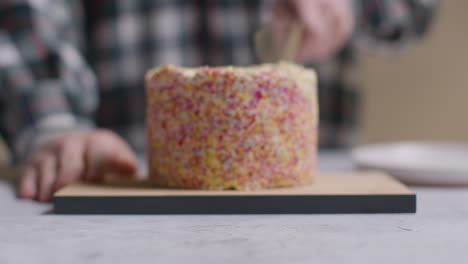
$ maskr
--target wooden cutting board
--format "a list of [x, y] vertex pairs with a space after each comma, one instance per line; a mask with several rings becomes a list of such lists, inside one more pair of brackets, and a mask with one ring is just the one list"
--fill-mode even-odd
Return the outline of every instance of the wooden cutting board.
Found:
[[134, 182], [116, 182], [104, 184], [85, 183], [81, 182], [69, 186], [56, 193], [54, 197], [54, 212], [60, 214], [289, 214], [336, 213], [414, 213], [416, 209], [416, 196], [414, 192], [397, 180], [380, 172], [353, 172], [351, 173], [327, 174], [318, 176], [314, 184], [297, 188], [282, 188], [254, 191], [235, 191], [231, 190], [221, 191], [163, 189], [152, 186], [150, 181]]

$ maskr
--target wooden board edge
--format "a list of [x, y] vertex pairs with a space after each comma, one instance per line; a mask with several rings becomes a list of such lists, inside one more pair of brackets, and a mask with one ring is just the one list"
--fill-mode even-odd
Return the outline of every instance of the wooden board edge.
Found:
[[412, 213], [416, 213], [416, 194], [408, 194], [406, 195], [351, 195], [329, 196], [325, 195], [319, 196], [238, 196], [232, 197], [221, 196], [217, 197], [207, 196], [180, 197], [110, 197], [54, 197], [54, 210], [56, 214], [335, 214]]

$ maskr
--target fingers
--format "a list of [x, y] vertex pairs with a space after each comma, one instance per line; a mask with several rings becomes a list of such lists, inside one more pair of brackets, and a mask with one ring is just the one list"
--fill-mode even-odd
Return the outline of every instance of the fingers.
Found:
[[276, 1], [282, 3], [276, 5], [274, 10], [275, 18], [272, 22], [274, 30], [274, 44], [277, 52], [281, 52], [284, 48], [290, 36], [292, 28], [292, 23], [296, 23], [298, 20], [303, 25], [304, 29], [301, 39], [301, 45], [296, 55], [297, 60], [311, 62], [309, 61], [317, 62], [319, 55], [324, 53], [324, 50], [328, 49], [328, 42], [327, 38], [329, 37], [328, 24], [324, 19], [325, 14], [322, 11], [324, 4], [320, 1], [298, 0], [293, 1]]
[[37, 165], [38, 181], [38, 200], [44, 202], [51, 201], [53, 189], [53, 185], [56, 180], [57, 174], [57, 161], [54, 155], [48, 154], [50, 155], [45, 155]]
[[33, 158], [25, 163], [18, 188], [19, 196], [23, 198], [34, 199], [41, 201], [50, 201], [53, 193], [62, 187], [81, 178], [88, 180], [94, 181], [103, 179], [106, 174], [111, 173], [118, 176], [135, 176], [138, 164], [137, 159], [131, 149], [125, 141], [115, 134], [109, 131], [100, 130], [95, 132], [85, 133], [73, 133], [53, 140], [36, 151], [32, 156]]
[[88, 140], [85, 154], [86, 168], [85, 179], [91, 181], [102, 180], [105, 176], [107, 174], [111, 173], [121, 175], [128, 175], [133, 176], [136, 172], [138, 163], [135, 155], [128, 145], [117, 135], [111, 132], [106, 131], [102, 131], [93, 134]]
[[34, 199], [45, 202], [50, 201], [52, 196], [52, 186], [56, 178], [56, 160], [53, 152], [47, 151], [39, 151], [33, 155], [33, 157], [24, 165], [18, 189], [19, 195], [21, 198], [30, 199]]
[[104, 168], [101, 172], [103, 181], [111, 181], [126, 178], [136, 178], [137, 174], [137, 169], [138, 163], [136, 158], [131, 151], [126, 152], [120, 152], [115, 155], [109, 160], [109, 164], [104, 166]]
[[19, 196], [23, 198], [34, 199], [45, 202], [50, 201], [54, 192], [65, 185], [74, 181], [80, 178], [84, 169], [83, 161], [84, 145], [85, 142], [83, 133], [70, 133], [70, 134], [52, 139], [47, 143], [36, 149], [29, 160], [25, 162], [18, 189]]
[[88, 181], [98, 181], [103, 177], [103, 173], [105, 169], [104, 167], [108, 167], [110, 165], [108, 161], [110, 155], [112, 155], [111, 150], [105, 148], [109, 148], [97, 140], [90, 139], [87, 143], [85, 149], [85, 162], [86, 166], [85, 170], [84, 179]]
[[66, 140], [61, 147], [58, 152], [58, 175], [53, 187], [54, 192], [67, 185], [78, 180], [83, 177], [85, 168], [84, 155], [85, 146], [84, 139], [80, 138], [73, 140]]
[[34, 166], [27, 165], [22, 171], [22, 173], [18, 187], [18, 193], [20, 198], [29, 199], [35, 199], [37, 194], [37, 175]]
[[[331, 21], [333, 16], [326, 2], [305, 8], [298, 9], [298, 15], [305, 27], [305, 31], [301, 48], [297, 55], [299, 59], [303, 58], [310, 59], [316, 62], [323, 60], [329, 55], [328, 52], [331, 48], [333, 38], [338, 32], [332, 28]], [[306, 1], [305, 6], [309, 6], [311, 1]]]
[[336, 36], [337, 40], [336, 41], [338, 50], [340, 48], [352, 37], [356, 22], [354, 16], [352, 3], [349, 1], [344, 1], [341, 5], [337, 6], [338, 11], [335, 14], [334, 20], [335, 22], [334, 28], [340, 29], [343, 33]]
[[344, 46], [351, 36], [354, 28], [354, 17], [351, 3], [347, 0], [317, 0], [313, 1], [307, 0], [292, 0], [290, 1], [276, 1], [283, 3], [276, 5], [274, 10], [275, 18], [273, 21], [274, 35], [274, 44], [281, 50], [288, 38], [291, 23], [295, 20], [299, 20], [303, 25], [305, 30], [302, 39], [302, 44], [297, 54], [296, 59], [302, 62], [318, 63], [332, 56], [336, 53]]
[[111, 167], [111, 171], [117, 173], [130, 176], [134, 176], [136, 173], [138, 165], [138, 161], [135, 155], [132, 150], [128, 147], [122, 147], [122, 151], [117, 153], [113, 157], [111, 161], [112, 165]]

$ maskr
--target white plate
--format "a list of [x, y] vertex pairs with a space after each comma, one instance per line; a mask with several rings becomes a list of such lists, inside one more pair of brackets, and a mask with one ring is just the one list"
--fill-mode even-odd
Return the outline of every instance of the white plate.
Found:
[[396, 177], [402, 181], [411, 184], [434, 185], [468, 185], [468, 144], [433, 142], [399, 142], [395, 143], [368, 145], [355, 148], [352, 152], [352, 160], [359, 166], [365, 168], [383, 170]]

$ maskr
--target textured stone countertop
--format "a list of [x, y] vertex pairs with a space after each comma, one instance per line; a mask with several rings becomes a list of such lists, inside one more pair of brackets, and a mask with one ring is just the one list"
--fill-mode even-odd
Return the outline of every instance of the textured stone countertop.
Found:
[[[52, 205], [16, 200], [11, 182], [0, 180], [0, 264], [33, 263], [61, 264], [88, 263], [245, 263], [389, 263], [468, 263], [468, 188], [455, 188], [417, 187], [418, 203], [418, 212], [413, 214], [341, 215], [182, 215], [126, 216], [121, 215], [105, 216], [89, 216], [53, 215]], [[346, 153], [321, 152], [320, 165], [322, 170], [344, 170], [353, 167]]]

